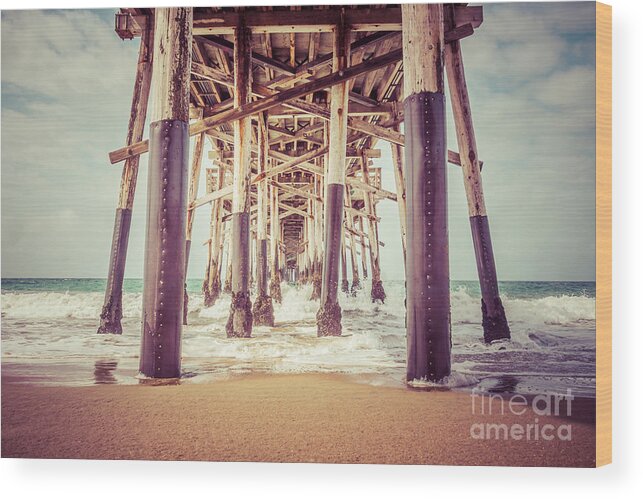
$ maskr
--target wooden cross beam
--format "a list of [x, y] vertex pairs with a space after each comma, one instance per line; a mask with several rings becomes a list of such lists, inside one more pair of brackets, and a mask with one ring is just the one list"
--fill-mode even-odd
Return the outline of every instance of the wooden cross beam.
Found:
[[[344, 225], [346, 232], [350, 233], [348, 237], [354, 236], [357, 237], [361, 237], [368, 238], [368, 235], [363, 232], [358, 230], [359, 229], [351, 228], [347, 225], [347, 221], [344, 221]], [[384, 247], [385, 247], [385, 243], [382, 241], [378, 241], [379, 246]]]
[[[268, 11], [246, 10], [239, 12], [224, 11], [202, 13], [198, 11], [195, 16], [193, 31], [194, 35], [232, 34], [239, 22], [241, 16], [248, 27], [256, 34], [283, 33], [308, 33], [331, 32], [340, 20], [341, 10], [336, 8], [326, 10]], [[351, 31], [401, 31], [401, 11], [399, 7], [387, 7], [378, 9], [345, 9], [345, 22]], [[466, 24], [471, 24], [474, 28], [480, 26], [483, 20], [482, 7], [455, 5], [454, 14], [456, 27]], [[142, 16], [136, 16], [136, 20], [139, 25], [146, 23]]]
[[[291, 75], [295, 75], [295, 69], [287, 64], [272, 58], [264, 56], [253, 51], [251, 55], [254, 62], [258, 63], [262, 66], [266, 67], [283, 74]], [[232, 55], [234, 51], [234, 43], [218, 36], [195, 36], [194, 40], [201, 43], [221, 50]]]
[[[196, 135], [222, 124], [242, 119], [267, 110], [281, 104], [349, 80], [365, 73], [397, 62], [402, 57], [402, 49], [398, 49], [382, 56], [371, 59], [364, 63], [334, 72], [326, 76], [277, 93], [271, 96], [241, 105], [195, 122], [190, 125], [190, 135]], [[117, 150], [110, 153], [110, 160], [112, 164], [123, 161], [129, 157], [141, 154], [148, 151], [149, 145], [147, 140]]]

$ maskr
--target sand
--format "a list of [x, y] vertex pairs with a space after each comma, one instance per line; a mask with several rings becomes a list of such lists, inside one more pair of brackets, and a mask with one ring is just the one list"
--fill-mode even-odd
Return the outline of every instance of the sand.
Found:
[[[253, 376], [205, 384], [186, 384], [170, 386], [104, 385], [85, 387], [40, 386], [2, 381], [2, 457], [300, 462], [478, 465], [541, 466], [594, 466], [595, 437], [593, 424], [576, 420], [537, 416], [530, 410], [521, 416], [496, 414], [492, 417], [472, 415], [471, 397], [467, 393], [443, 391], [422, 392], [399, 388], [370, 386], [339, 375], [313, 375]], [[572, 425], [572, 441], [480, 439], [470, 437], [471, 425], [475, 423], [533, 424], [536, 417], [539, 424]]]

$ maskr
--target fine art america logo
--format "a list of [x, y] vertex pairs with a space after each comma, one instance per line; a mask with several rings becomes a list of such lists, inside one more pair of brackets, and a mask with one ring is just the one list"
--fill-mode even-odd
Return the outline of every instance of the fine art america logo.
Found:
[[[522, 440], [535, 441], [542, 440], [549, 441], [557, 439], [563, 441], [572, 441], [572, 425], [566, 422], [572, 416], [572, 402], [574, 398], [569, 388], [565, 395], [557, 394], [544, 394], [535, 396], [531, 399], [519, 394], [515, 394], [508, 398], [495, 394], [488, 394], [482, 395], [480, 389], [476, 387], [471, 391], [472, 407], [472, 414], [478, 421], [473, 423], [470, 428], [470, 437], [477, 440]], [[560, 424], [549, 418], [544, 422], [540, 421], [538, 417], [550, 417], [561, 416]]]

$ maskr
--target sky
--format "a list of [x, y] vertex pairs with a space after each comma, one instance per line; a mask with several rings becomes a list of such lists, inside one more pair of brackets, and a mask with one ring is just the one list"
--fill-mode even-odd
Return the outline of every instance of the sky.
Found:
[[[106, 277], [114, 216], [123, 165], [110, 165], [107, 153], [125, 144], [139, 41], [121, 41], [113, 31], [114, 9], [98, 10], [34, 11], [2, 11], [1, 246], [1, 277]], [[499, 280], [595, 280], [595, 69], [594, 3], [484, 4], [484, 22], [474, 35], [461, 42], [479, 153], [485, 165], [482, 174]], [[461, 169], [448, 165], [450, 266], [452, 280], [473, 280], [477, 277]], [[403, 268], [397, 205], [387, 200], [379, 203], [382, 273], [384, 279], [403, 279]], [[138, 278], [143, 276], [147, 164], [147, 156], [142, 157], [134, 209], [125, 277]], [[201, 244], [208, 238], [209, 209], [197, 210], [188, 278], [203, 278], [207, 248]], [[395, 191], [390, 149], [386, 142], [378, 142], [383, 157], [373, 161], [383, 170], [383, 188]], [[447, 101], [448, 147], [457, 150], [450, 105]], [[209, 162], [205, 150], [202, 174]]]

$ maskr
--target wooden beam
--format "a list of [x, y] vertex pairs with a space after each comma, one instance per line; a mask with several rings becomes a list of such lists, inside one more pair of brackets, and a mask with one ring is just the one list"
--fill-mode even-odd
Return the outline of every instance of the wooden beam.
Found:
[[[380, 57], [371, 59], [365, 63], [343, 70], [333, 72], [326, 76], [261, 99], [222, 112], [210, 117], [197, 121], [190, 126], [190, 135], [195, 135], [222, 124], [236, 121], [270, 109], [278, 105], [328, 87], [342, 83], [367, 72], [396, 62], [402, 55], [401, 48]], [[114, 151], [110, 153], [110, 160], [113, 164], [124, 160], [129, 157], [147, 152], [148, 148], [148, 141], [142, 141]]]
[[[349, 86], [346, 80], [331, 87], [330, 96], [331, 119], [329, 123], [328, 133], [329, 153], [325, 179], [325, 211], [324, 215], [325, 233], [324, 241], [325, 245], [320, 308], [317, 314], [317, 328], [318, 336], [340, 336], [342, 331], [341, 310], [338, 300], [338, 289], [341, 242], [343, 235], [344, 194], [346, 181], [345, 169], [346, 159], [346, 143], [348, 128], [348, 108]], [[350, 33], [344, 9], [335, 29], [333, 51], [333, 72], [347, 72], [350, 64]], [[374, 9], [374, 11], [380, 11], [385, 9]]]
[[[293, 67], [287, 64], [282, 62], [255, 52], [252, 52], [252, 59], [262, 66], [283, 74], [292, 75], [296, 72]], [[228, 54], [233, 54], [234, 50], [234, 45], [233, 43], [218, 36], [195, 36], [196, 40], [206, 45], [219, 49]]]
[[404, 152], [400, 145], [395, 144], [391, 144], [391, 151], [396, 189], [398, 207], [398, 211], [400, 222], [401, 239], [404, 263], [406, 268], [406, 218], [407, 214], [406, 203], [406, 195], [405, 178], [403, 158]]
[[[198, 192], [205, 134], [198, 134], [195, 139], [189, 182], [188, 198], [187, 203], [188, 208], [187, 213], [185, 252], [185, 275], [187, 275], [191, 247], [192, 233], [195, 212], [189, 208], [196, 199]], [[183, 319], [183, 325], [187, 325], [187, 321], [189, 301], [189, 296], [187, 290], [187, 279], [184, 283], [184, 296]]]
[[[268, 292], [268, 244], [267, 237], [268, 215], [268, 185], [266, 180], [260, 180], [257, 185], [256, 254], [256, 296], [252, 313], [254, 325], [274, 326], [274, 312], [271, 298]], [[268, 143], [268, 130], [266, 116], [262, 113], [257, 116], [257, 129], [258, 135], [257, 140], [258, 158], [257, 156], [258, 175], [264, 174], [269, 170]]]
[[323, 202], [322, 197], [314, 193], [309, 192], [305, 190], [295, 188], [283, 183], [278, 182], [273, 180], [274, 181], [269, 182], [274, 186], [278, 187], [281, 190], [285, 192], [294, 194], [294, 195], [313, 200], [319, 202]]
[[[374, 198], [371, 192], [366, 191], [364, 194], [364, 205], [366, 213], [369, 215], [368, 226], [368, 235], [370, 251], [372, 287], [371, 288], [371, 299], [373, 303], [384, 303], [386, 295], [381, 280], [380, 260], [377, 229], [376, 222], [369, 217], [376, 217]], [[360, 160], [362, 176], [362, 180], [365, 185], [370, 186], [370, 178], [368, 164], [368, 158], [364, 156]]]
[[[118, 203], [116, 211], [104, 303], [100, 317], [99, 334], [122, 334], [122, 291], [133, 204], [138, 174], [140, 155], [126, 159], [121, 176], [121, 183]], [[151, 84], [154, 34], [154, 23], [147, 23], [147, 27], [143, 31], [140, 44], [126, 143], [131, 144], [142, 140], [148, 105]]]
[[[282, 33], [331, 32], [340, 20], [341, 11], [337, 8], [322, 10], [292, 10], [288, 12], [278, 11], [265, 11], [247, 10], [242, 13], [229, 11], [210, 12], [196, 15], [194, 31], [195, 35], [224, 34], [232, 34], [241, 16], [254, 33]], [[402, 18], [400, 8], [396, 6], [387, 6], [386, 8], [358, 9], [345, 9], [345, 20], [351, 31], [400, 31], [402, 27]], [[469, 23], [474, 27], [479, 27], [483, 20], [482, 7], [457, 5], [455, 15], [456, 26]]]
[[[208, 258], [206, 268], [206, 273], [203, 285], [204, 301], [204, 306], [209, 307], [215, 304], [221, 293], [221, 266], [223, 251], [224, 237], [223, 222], [222, 218], [223, 210], [223, 203], [221, 198], [212, 204], [210, 224], [210, 236], [208, 248]], [[214, 171], [208, 171], [206, 189], [207, 193], [223, 189], [225, 181], [225, 169], [220, 167], [218, 170], [215, 185], [213, 177]]]
[[[459, 148], [466, 195], [482, 298], [482, 323], [485, 342], [490, 343], [497, 340], [510, 338], [510, 331], [499, 293], [497, 276], [488, 219], [485, 205], [478, 153], [460, 43], [458, 40], [446, 45], [445, 61], [457, 139]], [[452, 7], [445, 6], [446, 20], [451, 20], [454, 15]]]
[[[331, 32], [340, 21], [342, 10], [335, 8], [323, 10], [292, 10], [288, 12], [278, 11], [265, 11], [249, 10], [242, 13], [227, 11], [208, 13], [195, 19], [194, 33], [199, 35], [212, 34], [231, 34], [241, 16], [254, 33], [282, 33]], [[382, 9], [345, 9], [345, 21], [352, 31], [385, 31], [400, 30], [400, 10], [396, 7]]]
[[279, 212], [279, 196], [278, 189], [273, 186], [269, 186], [270, 198], [271, 203], [270, 210], [270, 244], [271, 248], [270, 253], [271, 262], [270, 275], [270, 296], [280, 304], [282, 300], [281, 287], [280, 285], [281, 279], [279, 268], [279, 239], [281, 234]]

